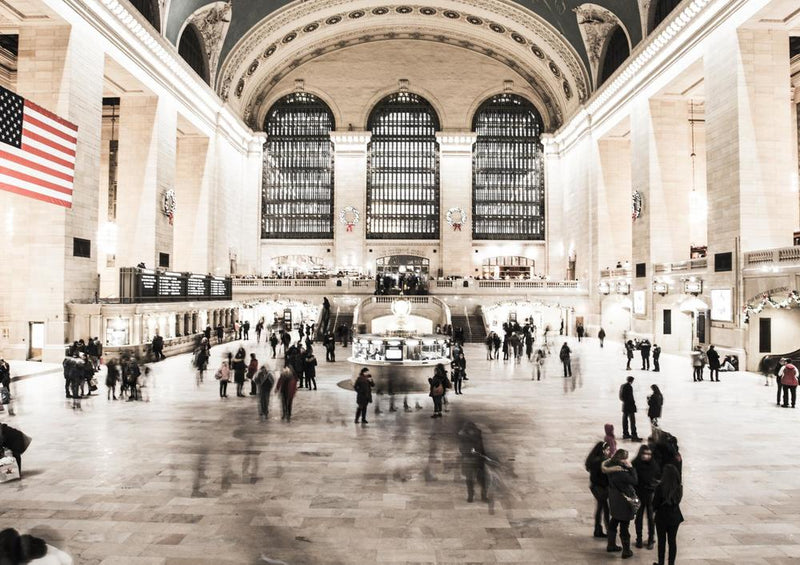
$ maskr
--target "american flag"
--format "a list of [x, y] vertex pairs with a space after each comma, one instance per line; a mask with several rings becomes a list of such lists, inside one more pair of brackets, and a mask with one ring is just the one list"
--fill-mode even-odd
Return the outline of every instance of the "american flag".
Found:
[[76, 145], [78, 127], [5, 88], [0, 87], [0, 189], [24, 196], [66, 207], [71, 208], [72, 200]]

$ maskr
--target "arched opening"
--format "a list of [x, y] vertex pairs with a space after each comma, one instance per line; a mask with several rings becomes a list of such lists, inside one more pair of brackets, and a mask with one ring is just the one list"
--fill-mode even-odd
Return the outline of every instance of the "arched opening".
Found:
[[630, 54], [630, 49], [627, 37], [622, 27], [616, 26], [612, 32], [608, 41], [603, 59], [600, 75], [599, 85], [601, 85], [620, 67]]
[[145, 17], [150, 24], [154, 27], [156, 31], [160, 33], [161, 30], [160, 15], [158, 0], [129, 0], [132, 5], [141, 15]]
[[681, 0], [656, 0], [652, 8], [651, 25], [650, 23], [649, 32], [652, 32], [661, 22], [665, 20], [670, 13], [681, 3]]
[[202, 79], [205, 83], [209, 84], [209, 77], [207, 56], [203, 47], [203, 42], [197, 29], [194, 24], [190, 24], [185, 27], [180, 39], [178, 48], [179, 54]]
[[435, 134], [440, 128], [438, 116], [429, 102], [420, 96], [409, 92], [399, 92], [388, 96], [379, 102], [371, 112], [367, 126], [372, 135], [368, 150], [367, 201], [367, 239], [439, 239], [439, 170], [438, 147]]
[[545, 231], [544, 216], [544, 173], [543, 148], [540, 139], [542, 128], [542, 119], [532, 103], [518, 95], [506, 93], [491, 97], [479, 107], [473, 119], [473, 129], [478, 135], [473, 151], [473, 239], [490, 240], [543, 240]]
[[316, 239], [333, 237], [333, 151], [330, 133], [335, 127], [334, 118], [330, 108], [320, 99], [312, 94], [297, 91], [282, 98], [275, 103], [266, 116], [264, 127], [268, 139], [265, 145], [262, 184], [262, 239]]
[[410, 255], [392, 255], [376, 259], [376, 294], [395, 294], [402, 291], [406, 294], [416, 294], [425, 292], [430, 274], [430, 260], [425, 257]]

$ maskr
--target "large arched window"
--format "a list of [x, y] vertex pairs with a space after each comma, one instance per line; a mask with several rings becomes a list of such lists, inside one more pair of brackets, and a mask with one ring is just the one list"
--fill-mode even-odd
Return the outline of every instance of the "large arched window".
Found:
[[158, 0], [130, 0], [130, 2], [136, 10], [150, 22], [157, 32], [160, 32], [160, 16], [158, 4]]
[[612, 31], [606, 47], [602, 65], [599, 84], [603, 84], [622, 64], [626, 60], [630, 54], [630, 49], [626, 35], [624, 31], [620, 26], [616, 26]]
[[308, 239], [333, 237], [333, 155], [330, 133], [335, 127], [333, 115], [328, 106], [313, 94], [298, 92], [282, 98], [272, 107], [267, 115], [264, 127], [268, 139], [265, 146], [262, 190], [262, 239], [290, 238]]
[[179, 42], [179, 54], [200, 77], [207, 83], [209, 83], [207, 57], [203, 47], [203, 42], [194, 24], [189, 24], [184, 29]]
[[670, 13], [681, 3], [681, 0], [656, 0], [652, 9], [652, 19], [650, 27], [650, 31], [656, 28], [661, 22], [665, 20]]
[[368, 128], [372, 134], [369, 149], [367, 192], [367, 239], [439, 239], [439, 181], [438, 144], [434, 133], [439, 129], [438, 117], [429, 102], [417, 95], [407, 92], [399, 92], [384, 98], [372, 111], [368, 121]]
[[540, 115], [531, 103], [518, 95], [504, 93], [490, 98], [479, 107], [473, 119], [473, 130], [478, 134], [474, 149], [473, 182], [473, 239], [493, 240], [497, 239], [528, 240], [544, 240], [544, 175], [543, 150], [540, 140], [542, 121]]

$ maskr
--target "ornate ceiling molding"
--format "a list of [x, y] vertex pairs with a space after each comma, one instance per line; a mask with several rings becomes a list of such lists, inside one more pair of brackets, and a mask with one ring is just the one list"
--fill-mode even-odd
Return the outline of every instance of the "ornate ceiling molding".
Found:
[[225, 37], [228, 31], [231, 19], [231, 0], [219, 1], [204, 6], [193, 13], [187, 20], [184, 26], [190, 24], [194, 25], [203, 39], [203, 47], [208, 61], [209, 79], [213, 86], [216, 77], [219, 59]]
[[401, 38], [437, 41], [479, 51], [508, 65], [525, 78], [550, 106], [547, 110], [556, 126], [590, 96], [590, 78], [574, 49], [548, 24], [532, 12], [501, 0], [431, 0], [430, 5], [383, 5], [370, 1], [332, 0], [324, 3], [294, 3], [270, 15], [241, 39], [226, 58], [219, 72], [218, 93], [252, 123], [258, 112], [256, 100], [264, 98], [285, 72], [327, 52], [363, 42]]
[[609, 35], [616, 26], [620, 26], [624, 30], [624, 26], [618, 17], [611, 11], [601, 6], [589, 3], [577, 6], [574, 10], [590, 63], [592, 76], [595, 86], [599, 81], [599, 76], [600, 63], [604, 53], [604, 49]]
[[640, 18], [641, 24], [642, 36], [643, 40], [648, 35], [649, 31], [650, 14], [651, 6], [654, 0], [638, 0]]

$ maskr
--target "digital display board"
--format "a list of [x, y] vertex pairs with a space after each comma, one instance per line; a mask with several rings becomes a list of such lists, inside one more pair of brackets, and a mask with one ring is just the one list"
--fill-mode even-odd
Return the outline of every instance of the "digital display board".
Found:
[[120, 272], [120, 295], [122, 303], [141, 302], [215, 300], [232, 300], [232, 282], [230, 278], [188, 273], [182, 273], [136, 268], [122, 268]]

